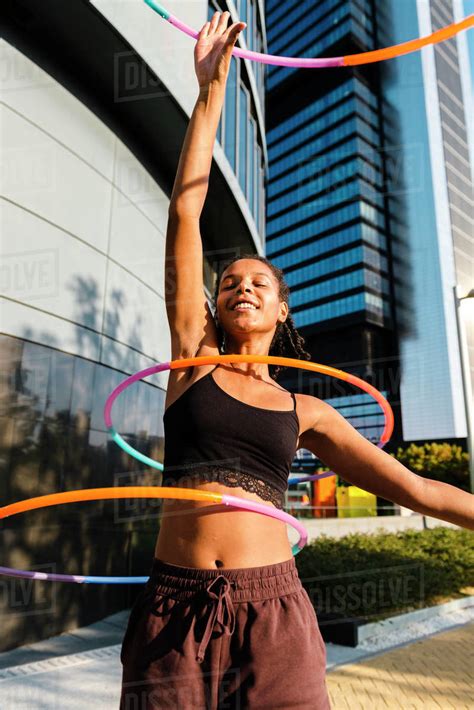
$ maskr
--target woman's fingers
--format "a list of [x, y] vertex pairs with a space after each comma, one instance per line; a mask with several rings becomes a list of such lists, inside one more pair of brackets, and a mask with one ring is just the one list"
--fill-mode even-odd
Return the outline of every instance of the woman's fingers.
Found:
[[208, 33], [208, 37], [214, 34], [221, 35], [225, 33], [227, 29], [228, 20], [230, 16], [230, 12], [226, 11], [222, 13], [216, 11], [211, 19]]
[[230, 26], [224, 35], [226, 42], [234, 42], [238, 35], [242, 30], [246, 28], [246, 23], [242, 22], [236, 22]]
[[216, 32], [222, 34], [224, 34], [227, 29], [228, 20], [230, 16], [230, 12], [229, 11], [225, 11], [225, 12], [221, 14], [218, 26]]
[[199, 38], [209, 38], [215, 35], [218, 36], [222, 36], [226, 42], [229, 40], [234, 41], [240, 31], [246, 28], [246, 23], [242, 22], [237, 22], [232, 24], [228, 27], [228, 21], [230, 16], [230, 12], [226, 11], [222, 13], [216, 11], [210, 21], [207, 21], [202, 28], [199, 34]]
[[210, 26], [208, 34], [208, 36], [212, 36], [215, 32], [219, 22], [220, 17], [220, 13], [216, 11], [213, 16], [210, 22]]
[[209, 29], [210, 23], [208, 20], [203, 26], [199, 34], [199, 38], [207, 38]]

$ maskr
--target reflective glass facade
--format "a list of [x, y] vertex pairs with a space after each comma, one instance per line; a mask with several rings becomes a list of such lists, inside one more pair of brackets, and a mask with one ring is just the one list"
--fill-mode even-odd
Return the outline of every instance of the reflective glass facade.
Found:
[[[367, 377], [375, 373], [395, 411], [395, 442], [462, 437], [461, 385], [452, 291], [455, 282], [464, 296], [474, 285], [474, 201], [462, 69], [461, 43], [455, 38], [424, 52], [415, 53], [390, 61], [352, 69], [319, 71], [268, 67], [267, 132], [269, 179], [267, 190], [267, 256], [283, 270], [291, 289], [290, 312], [315, 360]], [[269, 53], [296, 57], [339, 56], [384, 47], [427, 34], [459, 19], [454, 0], [431, 0], [426, 3], [414, 3], [317, 0], [304, 8], [294, 3], [266, 0], [266, 28]], [[464, 315], [474, 388], [474, 331], [470, 317]], [[343, 398], [326, 394], [324, 398], [342, 411]]]
[[[387, 369], [386, 358], [393, 360], [394, 323], [392, 316], [392, 268], [390, 250], [390, 234], [386, 204], [383, 126], [378, 78], [357, 70], [324, 72], [268, 66], [267, 141], [269, 164], [269, 179], [267, 189], [267, 257], [283, 270], [290, 289], [290, 309], [295, 324], [305, 337], [306, 349], [314, 353], [314, 359], [366, 377], [369, 372]], [[291, 56], [330, 56], [374, 49], [376, 40], [373, 3], [362, 0], [335, 2], [319, 0], [306, 9], [294, 3], [266, 0], [266, 28], [269, 53]], [[383, 420], [378, 407], [360, 395], [332, 396], [333, 384], [323, 398], [342, 412], [364, 435], [373, 440], [380, 436]], [[394, 400], [396, 386], [387, 395]]]
[[[472, 119], [462, 84], [469, 59], [461, 34], [428, 50], [412, 54], [394, 61], [383, 73], [386, 129], [393, 147], [403, 146], [405, 151], [393, 151], [393, 167], [389, 185], [393, 259], [396, 265], [395, 298], [403, 375], [400, 386], [403, 414], [403, 435], [406, 440], [456, 439], [465, 446], [466, 418], [453, 286], [458, 285], [459, 295], [466, 295], [474, 285], [474, 256], [473, 189], [471, 179], [472, 154], [468, 145], [467, 125]], [[423, 36], [459, 19], [460, 5], [449, 0], [431, 0], [425, 3], [403, 3], [403, 13], [397, 0], [385, 0], [381, 5], [384, 11], [380, 41], [386, 44], [402, 42], [416, 35]], [[463, 301], [460, 313], [467, 339], [472, 385], [474, 396], [474, 321], [470, 302]]]
[[[27, 451], [35, 477], [39, 477], [41, 493], [50, 493], [102, 485], [117, 485], [118, 477], [144, 468], [136, 460], [124, 454], [111, 440], [103, 419], [103, 405], [109, 393], [125, 378], [126, 374], [100, 364], [41, 345], [0, 334], [0, 347], [4, 386], [2, 393], [1, 430], [6, 435], [2, 438], [1, 463], [4, 471], [10, 474], [0, 476], [3, 499], [14, 500], [20, 484], [14, 464], [15, 457], [22, 461], [21, 452]], [[124, 392], [114, 405], [114, 423], [128, 442], [150, 456], [161, 459], [164, 451], [162, 415], [164, 407], [165, 390], [142, 381]], [[47, 456], [48, 449], [58, 453], [58, 458]]]
[[[285, 268], [293, 287], [291, 307], [299, 324], [307, 323], [309, 316], [304, 314], [305, 307], [329, 320], [344, 313], [354, 314], [354, 308], [367, 309], [371, 319], [375, 313], [379, 324], [387, 324], [390, 316], [386, 250], [386, 222], [384, 212], [384, 179], [381, 152], [380, 118], [376, 94], [360, 79], [353, 76], [303, 108], [267, 134], [270, 176], [267, 205], [267, 254], [280, 266]], [[332, 264], [331, 259], [324, 259], [336, 251], [339, 268], [350, 270], [362, 262], [362, 246], [370, 232], [369, 241], [378, 258], [368, 265], [375, 277], [370, 280], [375, 292], [369, 308], [366, 298], [347, 299], [341, 304], [340, 291], [358, 290], [362, 294], [366, 289], [366, 281], [350, 275], [333, 277], [331, 269], [314, 269], [322, 280], [317, 288], [303, 288], [304, 282], [291, 278], [291, 269], [299, 263], [314, 258], [316, 250], [320, 261]], [[313, 301], [318, 298], [331, 299], [331, 291], [334, 296], [334, 308], [332, 312], [329, 300], [322, 309], [314, 310]], [[298, 257], [292, 259], [290, 255], [298, 244]], [[385, 277], [379, 269], [383, 261], [385, 268]], [[359, 243], [359, 249], [354, 249], [354, 242]]]
[[[108, 434], [103, 419], [103, 406], [107, 396], [127, 374], [86, 359], [7, 335], [0, 335], [2, 382], [0, 402], [0, 497], [5, 503], [69, 490], [121, 486], [160, 485], [162, 475], [143, 466], [120, 450]], [[149, 568], [150, 551], [159, 529], [160, 501], [133, 499], [117, 501], [93, 501], [51, 507], [6, 519], [2, 523], [0, 550], [2, 564], [23, 569], [70, 574], [141, 575]], [[40, 626], [53, 635], [62, 631], [65, 617], [71, 624], [72, 612], [83, 605], [80, 622], [88, 623], [121, 609], [130, 602], [130, 588], [125, 585], [85, 585], [27, 581], [12, 578], [4, 589], [0, 614], [3, 631], [0, 646], [1, 651], [34, 638], [39, 632], [31, 622], [32, 616], [40, 616]], [[164, 389], [139, 381], [117, 400], [114, 420], [128, 442], [150, 456], [162, 460], [164, 451], [162, 416], [165, 398]]]
[[[325, 401], [337, 409], [340, 414], [345, 417], [347, 421], [369, 440], [375, 442], [379, 440], [384, 424], [384, 416], [379, 406], [369, 394], [364, 394], [333, 398], [327, 398]], [[382, 391], [382, 396], [387, 397], [388, 391]]]
[[[460, 70], [457, 40], [453, 39], [436, 46], [434, 50], [436, 67], [439, 104], [452, 237], [457, 280], [460, 293], [465, 296], [474, 286], [474, 196], [466, 120]], [[430, 4], [432, 27], [436, 30], [455, 21], [453, 4], [452, 0], [432, 0]], [[466, 318], [466, 332], [470, 354], [471, 392], [474, 400], [474, 320]]]
[[[324, 56], [328, 49], [351, 36], [368, 49], [373, 49], [373, 26], [371, 8], [371, 3], [363, 0], [344, 0], [338, 3], [331, 0], [320, 0], [312, 3], [309, 9], [289, 1], [266, 0], [266, 25], [268, 42], [272, 47], [271, 53], [295, 57], [313, 57]], [[268, 75], [268, 90], [272, 89], [295, 73], [298, 69], [289, 69], [271, 65]]]

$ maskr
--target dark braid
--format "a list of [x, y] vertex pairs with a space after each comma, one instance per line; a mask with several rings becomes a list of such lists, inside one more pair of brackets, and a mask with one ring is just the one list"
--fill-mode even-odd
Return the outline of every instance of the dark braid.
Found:
[[[284, 323], [279, 322], [269, 349], [268, 355], [293, 358], [298, 359], [311, 360], [311, 355], [304, 350], [305, 339], [297, 332], [290, 310]], [[259, 260], [268, 266], [279, 283], [279, 301], [284, 301], [289, 305], [290, 290], [285, 280], [283, 271], [264, 257], [252, 254], [243, 254], [224, 263], [218, 274], [213, 300], [215, 311], [215, 317], [220, 353], [225, 354], [224, 340], [225, 334], [217, 319], [217, 299], [221, 277], [227, 267], [236, 261], [243, 259]], [[288, 368], [277, 365], [269, 365], [269, 374], [274, 380]]]

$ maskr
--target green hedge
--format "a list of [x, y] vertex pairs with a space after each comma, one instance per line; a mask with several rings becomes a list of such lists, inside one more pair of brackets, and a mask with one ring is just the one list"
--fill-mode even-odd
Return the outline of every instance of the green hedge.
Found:
[[399, 447], [396, 454], [390, 454], [412, 471], [424, 477], [441, 481], [460, 488], [469, 492], [469, 455], [462, 450], [461, 446], [455, 444], [432, 442], [427, 442], [421, 445], [413, 444], [404, 449]]
[[463, 588], [474, 586], [474, 535], [472, 531], [438, 527], [430, 530], [372, 534], [351, 534], [342, 538], [333, 538], [324, 535], [307, 545], [295, 558], [300, 578], [318, 613], [330, 613], [369, 620], [432, 605], [442, 598], [460, 595]]

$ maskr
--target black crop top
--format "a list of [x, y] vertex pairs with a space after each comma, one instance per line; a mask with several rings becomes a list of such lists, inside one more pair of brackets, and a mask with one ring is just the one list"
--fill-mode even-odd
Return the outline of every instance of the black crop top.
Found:
[[290, 411], [267, 410], [244, 403], [225, 392], [215, 381], [211, 371], [194, 383], [174, 402], [166, 410], [163, 418], [165, 439], [163, 486], [172, 485], [184, 477], [198, 477], [204, 480], [217, 481], [232, 487], [241, 487], [282, 508], [291, 464], [295, 454], [299, 435], [299, 421], [296, 411], [296, 400], [293, 393], [294, 409]]

